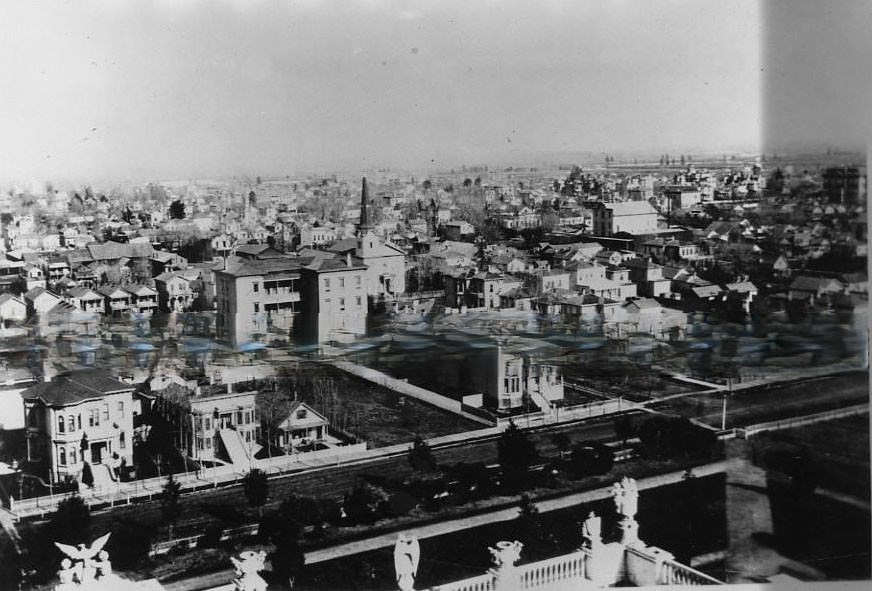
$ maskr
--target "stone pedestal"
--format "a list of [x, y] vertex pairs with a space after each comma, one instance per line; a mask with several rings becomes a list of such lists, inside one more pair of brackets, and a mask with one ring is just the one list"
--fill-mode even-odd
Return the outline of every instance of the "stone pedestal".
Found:
[[625, 517], [620, 520], [618, 525], [621, 532], [621, 543], [626, 546], [637, 547], [645, 545], [639, 540], [638, 530], [639, 524], [631, 517]]
[[520, 552], [523, 546], [521, 542], [516, 541], [512, 542], [504, 541], [499, 541], [494, 548], [489, 548], [493, 559], [494, 565], [489, 571], [494, 577], [494, 587], [495, 591], [516, 591], [520, 589], [521, 583], [518, 570], [515, 565], [520, 558]]

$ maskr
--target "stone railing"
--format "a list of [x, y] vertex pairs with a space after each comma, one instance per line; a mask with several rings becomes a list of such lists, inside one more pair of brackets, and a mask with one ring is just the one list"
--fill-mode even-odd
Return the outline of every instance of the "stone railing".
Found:
[[626, 546], [625, 551], [625, 576], [637, 586], [668, 585], [723, 585], [724, 583], [708, 575], [676, 561], [671, 553], [656, 547], [636, 547]]
[[433, 587], [429, 591], [494, 591], [495, 578], [494, 575], [489, 573], [478, 576]]
[[[586, 579], [586, 563], [588, 556], [586, 551], [582, 550], [574, 553], [560, 556], [536, 562], [518, 566], [516, 572], [520, 585], [519, 589], [547, 589], [562, 581], [581, 581]], [[482, 575], [433, 587], [429, 591], [493, 591], [496, 587], [496, 578], [491, 571]]]
[[529, 589], [550, 588], [556, 583], [562, 581], [580, 580], [586, 578], [586, 563], [588, 559], [588, 553], [582, 550], [574, 553], [532, 563], [518, 567], [522, 589]]
[[684, 586], [711, 585], [723, 585], [723, 582], [692, 568], [672, 560], [668, 560], [663, 562], [661, 569], [659, 585], [680, 585]]

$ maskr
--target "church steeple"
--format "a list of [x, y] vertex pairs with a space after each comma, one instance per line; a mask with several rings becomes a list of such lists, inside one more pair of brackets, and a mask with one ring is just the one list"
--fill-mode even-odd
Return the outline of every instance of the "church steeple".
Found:
[[368, 198], [367, 178], [363, 176], [362, 180], [361, 201], [360, 220], [358, 227], [358, 234], [362, 236], [371, 229], [368, 216], [367, 209], [369, 199]]

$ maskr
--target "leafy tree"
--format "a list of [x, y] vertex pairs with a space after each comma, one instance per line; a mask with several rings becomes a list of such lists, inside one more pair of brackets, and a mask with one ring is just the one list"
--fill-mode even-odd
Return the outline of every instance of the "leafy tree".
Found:
[[527, 479], [527, 471], [530, 466], [539, 459], [539, 455], [533, 442], [511, 421], [509, 426], [503, 433], [498, 441], [498, 456], [502, 469], [503, 485], [510, 491], [519, 490]]
[[265, 503], [268, 497], [269, 491], [269, 485], [267, 475], [264, 471], [256, 468], [248, 472], [243, 480], [244, 492], [250, 506], [258, 509], [259, 516], [262, 516], [262, 507]]
[[185, 205], [183, 201], [179, 200], [174, 200], [170, 205], [169, 212], [171, 219], [185, 219]]
[[618, 414], [614, 420], [614, 427], [616, 435], [621, 441], [623, 446], [626, 446], [626, 441], [634, 436], [636, 430], [631, 416], [627, 414]]
[[89, 541], [90, 534], [91, 518], [90, 510], [80, 496], [76, 495], [64, 499], [58, 504], [58, 508], [52, 516], [48, 524], [49, 534], [56, 537], [53, 541], [74, 545]]
[[94, 483], [93, 471], [89, 463], [85, 462], [83, 466], [81, 479], [83, 484], [88, 487], [92, 487]]
[[261, 524], [260, 533], [274, 545], [274, 550], [269, 555], [274, 577], [279, 581], [287, 584], [290, 589], [294, 588], [295, 581], [304, 567], [304, 554], [299, 544], [303, 529], [301, 523], [280, 509]]
[[107, 549], [110, 553], [114, 565], [124, 569], [133, 569], [141, 566], [148, 558], [155, 532], [152, 527], [131, 517], [118, 517], [113, 525], [112, 530], [112, 536], [108, 543]]
[[573, 448], [571, 459], [568, 464], [569, 471], [572, 476], [579, 478], [587, 476], [607, 474], [612, 468], [614, 464], [614, 455], [612, 449], [603, 444], [595, 442], [581, 442]]
[[565, 453], [570, 450], [571, 446], [571, 438], [565, 433], [561, 432], [553, 435], [551, 439], [552, 443], [556, 446], [562, 458]]
[[425, 179], [422, 184], [424, 191], [427, 191], [431, 189], [432, 185], [432, 181], [428, 179]]
[[642, 444], [642, 451], [650, 456], [664, 458], [705, 458], [711, 456], [717, 445], [717, 437], [713, 431], [696, 426], [687, 419], [679, 417], [666, 417], [656, 416], [649, 419], [639, 427], [638, 434]]
[[548, 531], [543, 522], [539, 509], [529, 495], [523, 494], [520, 499], [519, 506], [519, 513], [515, 523], [515, 527], [519, 540], [523, 543], [528, 559], [540, 559], [550, 554], [557, 544], [553, 535]]
[[371, 524], [376, 522], [388, 508], [389, 495], [381, 488], [370, 483], [361, 481], [346, 495], [343, 504], [347, 515], [353, 524]]
[[160, 500], [161, 504], [160, 508], [162, 517], [168, 526], [169, 539], [172, 539], [174, 525], [178, 520], [181, 514], [182, 507], [180, 502], [181, 486], [174, 478], [172, 474], [170, 474], [165, 485], [164, 485]]
[[434, 470], [437, 465], [430, 446], [417, 434], [409, 451], [408, 460], [412, 468], [422, 474]]
[[463, 187], [465, 188], [469, 188], [473, 183], [473, 181], [469, 178], [465, 178], [463, 182]]
[[504, 467], [508, 466], [526, 469], [540, 458], [534, 443], [528, 437], [514, 422], [510, 422], [510, 424], [500, 437], [498, 441], [498, 453], [499, 463]]

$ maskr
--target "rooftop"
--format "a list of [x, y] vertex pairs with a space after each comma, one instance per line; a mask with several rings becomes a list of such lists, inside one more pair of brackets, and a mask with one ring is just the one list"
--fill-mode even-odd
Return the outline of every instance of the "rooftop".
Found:
[[78, 370], [56, 376], [51, 381], [37, 384], [25, 390], [21, 394], [24, 400], [41, 400], [49, 406], [64, 406], [101, 398], [106, 395], [128, 391], [132, 392], [133, 388], [114, 377], [108, 372], [104, 370]]

